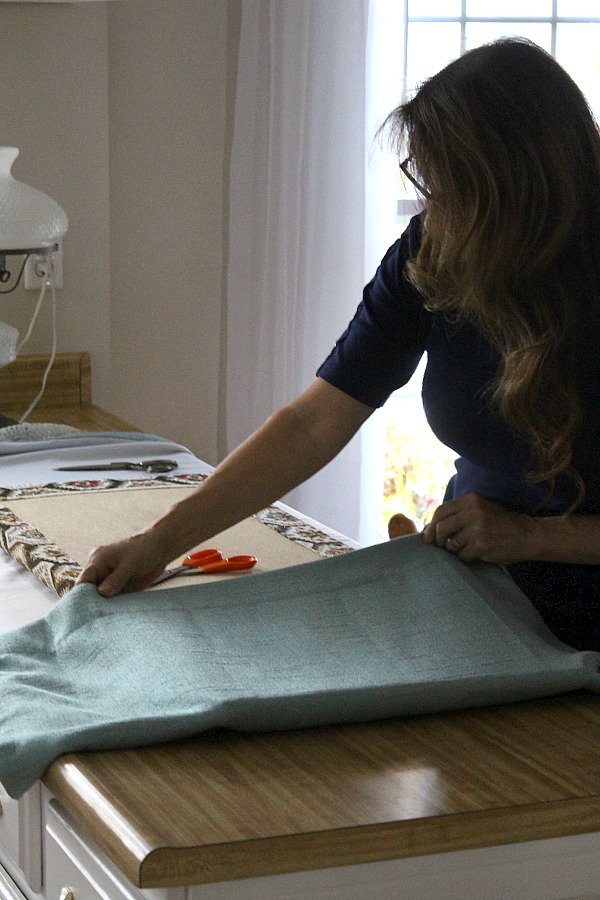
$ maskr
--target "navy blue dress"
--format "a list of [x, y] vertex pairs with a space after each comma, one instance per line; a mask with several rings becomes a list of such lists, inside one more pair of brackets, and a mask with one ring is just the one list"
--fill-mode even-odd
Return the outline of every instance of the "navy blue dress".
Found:
[[[425, 311], [422, 297], [404, 275], [405, 262], [416, 255], [420, 239], [420, 218], [415, 217], [401, 238], [390, 248], [371, 282], [364, 289], [363, 298], [351, 323], [317, 373], [319, 377], [372, 408], [382, 406], [392, 392], [409, 381], [425, 351], [427, 356], [422, 395], [426, 417], [436, 437], [459, 454], [455, 473], [447, 488], [445, 499], [452, 499], [474, 491], [511, 509], [538, 516], [560, 514], [576, 498], [572, 480], [560, 477], [551, 491], [549, 484], [529, 484], [524, 476], [533, 466], [528, 446], [485, 401], [485, 389], [497, 370], [499, 353], [473, 326], [453, 324], [444, 314]], [[510, 574], [535, 605], [556, 636], [579, 649], [600, 649], [600, 566], [529, 562], [506, 567]], [[579, 513], [600, 514], [600, 390], [600, 360], [594, 341], [582, 342], [578, 371], [584, 417], [573, 444], [573, 463], [586, 485], [586, 494]]]

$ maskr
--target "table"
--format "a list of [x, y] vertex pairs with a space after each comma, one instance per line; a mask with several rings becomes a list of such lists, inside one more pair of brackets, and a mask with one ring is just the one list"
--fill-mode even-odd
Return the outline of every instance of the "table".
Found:
[[[212, 734], [157, 747], [110, 752], [73, 754], [59, 758], [20, 803], [4, 800], [0, 824], [0, 899], [85, 900], [132, 898], [155, 900], [216, 900], [220, 898], [384, 900], [388, 898], [528, 898], [600, 897], [600, 703], [596, 695], [580, 694], [494, 708], [269, 735]], [[84, 420], [70, 407], [69, 424], [89, 423], [89, 408]]]

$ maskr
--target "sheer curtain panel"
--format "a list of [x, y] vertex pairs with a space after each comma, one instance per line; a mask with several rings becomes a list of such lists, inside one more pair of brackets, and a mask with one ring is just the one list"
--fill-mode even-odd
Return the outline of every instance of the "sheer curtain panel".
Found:
[[[367, 80], [369, 24], [369, 0], [244, 0], [243, 5], [230, 181], [230, 223], [228, 277], [226, 417], [228, 450], [247, 437], [269, 414], [293, 398], [311, 383], [317, 368], [347, 324], [359, 301], [365, 278], [365, 191], [367, 147]], [[356, 437], [331, 465], [284, 499], [301, 511], [353, 537], [359, 537], [361, 439]]]

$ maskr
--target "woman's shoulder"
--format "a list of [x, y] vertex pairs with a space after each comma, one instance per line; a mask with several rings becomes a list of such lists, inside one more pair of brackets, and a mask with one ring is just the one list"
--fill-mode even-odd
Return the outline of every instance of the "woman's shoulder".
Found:
[[415, 258], [420, 247], [422, 236], [422, 218], [424, 214], [423, 212], [412, 217], [407, 226], [398, 239], [388, 249], [381, 262], [380, 268], [390, 264], [395, 264], [399, 272], [402, 271], [407, 261]]
[[382, 259], [373, 278], [366, 287], [364, 299], [389, 308], [399, 314], [402, 310], [406, 310], [406, 304], [415, 311], [423, 308], [424, 300], [407, 277], [406, 264], [417, 255], [420, 246], [422, 229], [421, 215], [413, 217], [402, 234], [389, 248]]

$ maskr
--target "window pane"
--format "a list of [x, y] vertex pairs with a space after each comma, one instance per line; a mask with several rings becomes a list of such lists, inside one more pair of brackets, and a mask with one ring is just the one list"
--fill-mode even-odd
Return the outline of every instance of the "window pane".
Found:
[[461, 0], [409, 0], [408, 12], [409, 18], [413, 16], [450, 17], [461, 15]]
[[545, 50], [549, 52], [551, 48], [551, 24], [484, 23], [466, 23], [466, 49], [468, 50], [503, 37], [512, 36], [518, 36], [527, 38], [533, 41]]
[[552, 16], [552, 0], [467, 0], [467, 16], [522, 17]]
[[407, 90], [410, 95], [418, 85], [441, 69], [448, 63], [460, 55], [460, 23], [408, 23], [407, 80]]
[[596, 0], [558, 0], [558, 7], [557, 12], [558, 16], [575, 17], [600, 18], [600, 3]]
[[574, 24], [562, 23], [557, 26], [557, 35], [556, 56], [557, 60], [568, 72], [582, 90], [595, 113], [596, 117], [600, 117], [600, 24]]
[[385, 480], [383, 493], [381, 538], [387, 538], [387, 523], [393, 514], [400, 512], [422, 525], [429, 521], [438, 505], [442, 502], [447, 484], [455, 471], [454, 462], [458, 455], [439, 442], [429, 427], [424, 414], [421, 396], [421, 388], [425, 359], [410, 382], [391, 397], [386, 404], [387, 424], [385, 466]]

